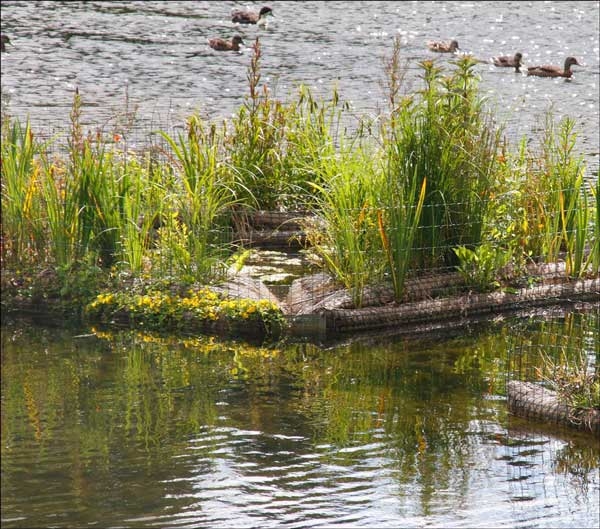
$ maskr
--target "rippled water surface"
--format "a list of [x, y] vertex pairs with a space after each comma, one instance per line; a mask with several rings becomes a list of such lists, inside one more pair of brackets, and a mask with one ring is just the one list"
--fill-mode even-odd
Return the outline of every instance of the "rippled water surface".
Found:
[[569, 115], [577, 120], [580, 130], [579, 147], [596, 175], [598, 161], [600, 4], [596, 1], [546, 2], [270, 2], [275, 15], [266, 28], [234, 26], [229, 19], [231, 8], [248, 6], [257, 9], [259, 4], [193, 1], [36, 2], [2, 1], [2, 31], [10, 35], [14, 44], [2, 56], [2, 100], [13, 115], [30, 115], [35, 124], [61, 129], [67, 121], [75, 87], [79, 87], [85, 104], [85, 118], [95, 125], [119, 122], [116, 116], [136, 108], [136, 125], [145, 129], [176, 126], [195, 110], [208, 117], [227, 116], [240, 106], [248, 90], [246, 76], [251, 54], [248, 48], [242, 54], [213, 52], [206, 44], [207, 37], [241, 34], [248, 46], [259, 36], [263, 48], [262, 79], [276, 96], [287, 98], [303, 82], [327, 97], [337, 84], [343, 100], [351, 102], [357, 113], [376, 114], [384, 102], [382, 57], [389, 55], [394, 36], [402, 39], [402, 55], [409, 62], [405, 84], [407, 90], [418, 89], [418, 61], [434, 57], [446, 65], [449, 57], [427, 51], [425, 40], [457, 38], [462, 51], [487, 60], [493, 55], [523, 53], [526, 64], [563, 64], [566, 55], [574, 55], [583, 63], [571, 80], [528, 77], [487, 64], [477, 65], [484, 89], [501, 122], [508, 122], [508, 135], [514, 138], [535, 131], [545, 111], [552, 106], [557, 116]]
[[[492, 527], [515, 528], [598, 527], [600, 483], [598, 442], [592, 436], [509, 417], [504, 392], [506, 377], [523, 361], [507, 345], [535, 340], [551, 330], [548, 323], [535, 320], [446, 333], [444, 337], [367, 339], [329, 347], [298, 343], [270, 349], [205, 338], [177, 339], [126, 331], [111, 333], [90, 329], [72, 331], [7, 321], [2, 327], [2, 527], [204, 527], [208, 528], [329, 527]], [[598, 347], [599, 318], [589, 320], [591, 327], [577, 327], [582, 320], [574, 316], [556, 322], [562, 333], [582, 328], [579, 339], [592, 358]]]
[[[21, 323], [2, 327], [2, 527], [360, 527], [596, 527], [600, 524], [598, 446], [586, 436], [534, 427], [507, 415], [504, 393], [507, 328], [427, 341], [397, 340], [362, 342], [328, 348], [297, 344], [278, 352], [201, 338], [182, 342], [132, 333], [104, 335], [31, 326]], [[232, 26], [228, 15], [237, 2], [34, 2], [2, 1], [2, 30], [13, 42], [1, 60], [2, 110], [21, 117], [29, 115], [35, 127], [65, 130], [76, 86], [83, 97], [85, 122], [131, 132], [178, 126], [195, 109], [209, 118], [228, 117], [245, 100], [250, 53], [218, 53], [207, 48], [206, 37], [242, 34], [248, 45], [258, 36], [263, 49], [262, 79], [278, 97], [287, 98], [303, 82], [327, 98], [334, 85], [358, 113], [376, 114], [384, 104], [382, 62], [396, 35], [402, 39], [402, 53], [407, 62], [406, 90], [418, 89], [419, 60], [435, 57], [445, 66], [449, 57], [434, 55], [425, 49], [425, 40], [457, 38], [463, 50], [482, 58], [522, 51], [528, 64], [562, 63], [566, 55], [575, 55], [583, 64], [570, 81], [530, 77], [478, 63], [483, 89], [513, 138], [534, 132], [550, 104], [557, 115], [575, 117], [580, 131], [578, 147], [593, 168], [599, 165], [599, 2], [269, 2], [275, 13], [267, 28]], [[124, 111], [135, 110], [134, 127], [128, 130]]]

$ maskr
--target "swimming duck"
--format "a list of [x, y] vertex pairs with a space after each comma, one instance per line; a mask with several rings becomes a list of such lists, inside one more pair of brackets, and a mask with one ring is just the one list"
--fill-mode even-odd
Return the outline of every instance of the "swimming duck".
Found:
[[211, 48], [218, 51], [240, 51], [240, 44], [244, 44], [242, 37], [236, 34], [230, 41], [217, 37], [208, 39], [208, 43]]
[[448, 53], [452, 53], [456, 52], [459, 48], [458, 42], [455, 40], [448, 42], [427, 41], [427, 47], [432, 51], [437, 52]]
[[561, 77], [570, 78], [572, 75], [571, 65], [576, 65], [581, 66], [575, 57], [570, 56], [565, 59], [564, 69], [562, 69], [558, 66], [552, 65], [546, 65], [529, 67], [527, 73], [528, 76], [553, 77]]
[[492, 58], [492, 61], [495, 66], [502, 67], [514, 67], [516, 72], [520, 72], [520, 69], [522, 65], [522, 54], [519, 52], [512, 56], [497, 56]]
[[256, 24], [265, 22], [265, 17], [268, 15], [274, 16], [271, 8], [267, 6], [263, 6], [258, 13], [250, 11], [238, 10], [232, 11], [231, 18], [232, 22], [236, 23], [245, 24]]
[[11, 44], [11, 42], [8, 36], [9, 35], [1, 34], [0, 35], [1, 52], [5, 52], [6, 50], [6, 44]]

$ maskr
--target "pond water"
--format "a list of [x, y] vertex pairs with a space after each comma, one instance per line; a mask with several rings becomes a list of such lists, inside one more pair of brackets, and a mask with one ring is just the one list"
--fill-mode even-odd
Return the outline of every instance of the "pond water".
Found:
[[[488, 61], [491, 56], [522, 52], [526, 65], [563, 64], [565, 56], [575, 55], [582, 63], [571, 80], [530, 77], [482, 63], [476, 67], [482, 79], [482, 88], [501, 122], [507, 122], [509, 138], [537, 137], [545, 111], [552, 107], [557, 118], [566, 115], [577, 120], [579, 135], [578, 149], [586, 158], [592, 175], [597, 175], [599, 155], [600, 85], [600, 5], [598, 1], [507, 2], [344, 2], [334, 1], [270, 2], [274, 15], [266, 28], [236, 26], [228, 18], [233, 7], [260, 8], [256, 3], [189, 1], [34, 2], [2, 1], [2, 29], [14, 42], [2, 56], [2, 107], [18, 117], [30, 116], [36, 130], [65, 131], [75, 87], [80, 89], [84, 105], [83, 123], [117, 130], [133, 148], [153, 129], [179, 127], [194, 110], [209, 118], [227, 117], [241, 105], [248, 92], [247, 71], [251, 55], [249, 47], [259, 36], [262, 49], [262, 80], [275, 96], [285, 99], [295, 93], [300, 82], [309, 86], [318, 94], [328, 98], [336, 85], [342, 100], [351, 103], [357, 114], [378, 114], [385, 104], [386, 95], [382, 87], [384, 57], [389, 56], [394, 37], [401, 38], [403, 58], [407, 61], [405, 87], [409, 92], [419, 88], [419, 60], [435, 58], [448, 67], [449, 56], [427, 51], [425, 41], [457, 39], [462, 51]], [[231, 37], [238, 32], [247, 44], [242, 54], [215, 52], [206, 45], [209, 36]]]
[[[2, 527], [470, 527], [599, 527], [599, 444], [586, 435], [529, 424], [507, 414], [504, 387], [514, 367], [510, 340], [543, 333], [543, 323], [531, 321], [474, 328], [418, 339], [403, 337], [360, 340], [325, 347], [305, 343], [270, 349], [206, 338], [176, 339], [124, 331], [104, 333], [87, 328], [74, 330], [7, 321], [2, 327]], [[382, 61], [399, 35], [407, 63], [406, 90], [418, 89], [419, 61], [432, 57], [447, 65], [449, 58], [426, 51], [425, 40], [457, 38], [463, 51], [484, 58], [521, 51], [528, 64], [561, 63], [566, 55], [575, 55], [584, 64], [570, 81], [530, 77], [479, 63], [483, 89], [513, 139], [537, 134], [540, 120], [551, 105], [557, 115], [574, 117], [580, 133], [578, 147], [596, 176], [599, 163], [600, 2], [269, 2], [275, 15], [266, 28], [232, 26], [228, 13], [240, 3], [196, 1], [33, 2], [2, 1], [1, 26], [13, 42], [1, 60], [2, 110], [14, 116], [30, 117], [35, 130], [65, 133], [76, 86], [84, 99], [84, 125], [119, 131], [131, 149], [140, 145], [152, 130], [178, 128], [194, 110], [210, 119], [230, 116], [245, 101], [250, 50], [237, 54], [215, 53], [206, 46], [206, 37], [241, 34], [249, 46], [258, 35], [263, 49], [262, 79], [277, 97], [288, 98], [302, 82], [326, 98], [337, 85], [342, 100], [351, 102], [356, 114], [376, 115], [385, 104]], [[597, 355], [599, 323], [596, 317], [585, 350]]]
[[565, 336], [598, 365], [600, 322], [597, 309], [588, 313], [514, 319], [422, 337], [366, 338], [332, 346], [295, 343], [268, 348], [201, 337], [178, 338], [145, 334], [133, 330], [65, 329], [6, 319], [2, 327], [2, 527], [232, 527], [486, 527], [599, 527], [600, 447], [591, 435], [521, 420], [506, 413], [505, 381], [539, 364], [539, 354], [524, 349], [524, 344], [563, 343]]

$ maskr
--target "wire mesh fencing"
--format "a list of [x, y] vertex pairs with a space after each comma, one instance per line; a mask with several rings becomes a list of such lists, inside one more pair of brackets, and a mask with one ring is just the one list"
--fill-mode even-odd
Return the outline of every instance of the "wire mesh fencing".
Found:
[[548, 424], [552, 427], [570, 427], [600, 435], [600, 308], [586, 312], [566, 311], [559, 317], [537, 317], [516, 326], [536, 325], [534, 331], [516, 328], [509, 338], [508, 343], [507, 396], [509, 410], [516, 415], [531, 420]]
[[[132, 109], [108, 115], [104, 123], [88, 122], [75, 116], [30, 131], [41, 146], [30, 162], [31, 170], [8, 177], [8, 157], [3, 159], [2, 259], [7, 271], [35, 264], [43, 274], [46, 268], [82, 261], [133, 282], [205, 283], [227, 296], [272, 300], [292, 321], [312, 320], [336, 332], [383, 328], [466, 317], [485, 317], [496, 312], [573, 300], [600, 299], [597, 182], [587, 177], [571, 186], [560, 186], [561, 168], [547, 190], [542, 184], [549, 178], [535, 163], [516, 165], [521, 172], [503, 174], [486, 189], [458, 174], [453, 182], [417, 182], [414, 188], [424, 190], [424, 202], [416, 206], [398, 185], [408, 177], [401, 170], [391, 171], [381, 187], [369, 189], [370, 180], [360, 175], [363, 165], [320, 166], [319, 156], [309, 158], [319, 171], [301, 159], [300, 167], [280, 163], [288, 152], [278, 144], [264, 156], [236, 165], [232, 159], [240, 154], [233, 135], [222, 159], [223, 143], [215, 142], [214, 130], [170, 123], [168, 119], [140, 120]], [[96, 159], [80, 161], [80, 149], [72, 143], [78, 138], [89, 142]], [[270, 199], [284, 193], [288, 202], [268, 208], [257, 199], [264, 190]], [[211, 202], [216, 187], [231, 193], [232, 200], [215, 207]], [[348, 171], [348, 189], [334, 189], [337, 177]], [[578, 178], [582, 169], [576, 162], [570, 169]], [[219, 183], [212, 177], [217, 173], [231, 179]], [[526, 178], [530, 176], [541, 179], [533, 186]], [[328, 181], [321, 172], [334, 168]], [[209, 145], [200, 146], [199, 132]], [[75, 212], [67, 225], [67, 212]]]

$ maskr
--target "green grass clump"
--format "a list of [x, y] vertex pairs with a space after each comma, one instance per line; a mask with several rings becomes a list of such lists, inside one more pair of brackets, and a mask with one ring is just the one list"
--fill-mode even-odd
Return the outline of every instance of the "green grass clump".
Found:
[[376, 166], [370, 153], [359, 146], [341, 148], [339, 155], [321, 159], [320, 164], [321, 170], [328, 185], [314, 184], [316, 202], [314, 212], [321, 222], [308, 230], [308, 237], [313, 250], [322, 258], [325, 269], [349, 291], [356, 306], [361, 306], [364, 290], [368, 285], [380, 282], [383, 276], [386, 262], [383, 254], [377, 221], [378, 198], [377, 193], [383, 186], [381, 174], [376, 172]]
[[573, 314], [568, 314], [563, 319], [551, 320], [542, 323], [539, 333], [534, 336], [530, 347], [536, 354], [535, 362], [538, 366], [535, 370], [535, 377], [557, 393], [557, 397], [566, 404], [578, 408], [593, 408], [600, 409], [600, 368], [598, 355], [599, 331], [598, 322], [599, 314], [591, 312], [588, 318]]
[[335, 91], [330, 101], [316, 101], [307, 85], [300, 85], [297, 96], [289, 103], [284, 103], [273, 97], [266, 85], [260, 85], [260, 63], [262, 52], [257, 38], [253, 48], [253, 55], [248, 69], [249, 95], [231, 121], [231, 130], [225, 139], [227, 164], [238, 179], [237, 196], [246, 207], [267, 210], [293, 211], [306, 208], [309, 203], [313, 184], [323, 183], [323, 176], [320, 172], [320, 160], [335, 153], [335, 135], [341, 113], [345, 107], [340, 105], [338, 96]]
[[467, 57], [455, 61], [456, 68], [448, 76], [433, 60], [420, 63], [424, 88], [416, 93], [405, 97], [391, 110], [389, 121], [382, 130], [382, 134], [389, 177], [403, 183], [406, 197], [413, 196], [415, 200], [420, 196], [413, 189], [421, 190], [427, 181], [420, 217], [419, 229], [415, 235], [415, 265], [428, 268], [457, 263], [453, 248], [462, 245], [472, 248], [482, 243], [484, 226], [489, 204], [489, 191], [495, 175], [496, 157], [501, 131], [495, 128], [478, 90], [478, 78], [473, 60]]
[[577, 136], [574, 121], [568, 117], [554, 122], [552, 114], [548, 111], [540, 142], [529, 146], [526, 139], [522, 140], [516, 153], [504, 151], [500, 155], [500, 167], [491, 192], [495, 204], [486, 222], [490, 239], [506, 249], [514, 263], [522, 263], [526, 261], [554, 263], [564, 260], [566, 264], [566, 275], [578, 278], [592, 276], [598, 273], [600, 263], [598, 242], [598, 199], [594, 200], [595, 189], [585, 183], [585, 165], [582, 158], [575, 150]]
[[587, 355], [581, 353], [572, 358], [563, 355], [556, 360], [547, 355], [543, 355], [543, 365], [539, 370], [542, 378], [557, 394], [560, 399], [568, 405], [576, 408], [593, 409], [600, 409], [600, 373], [596, 371], [590, 371]]

